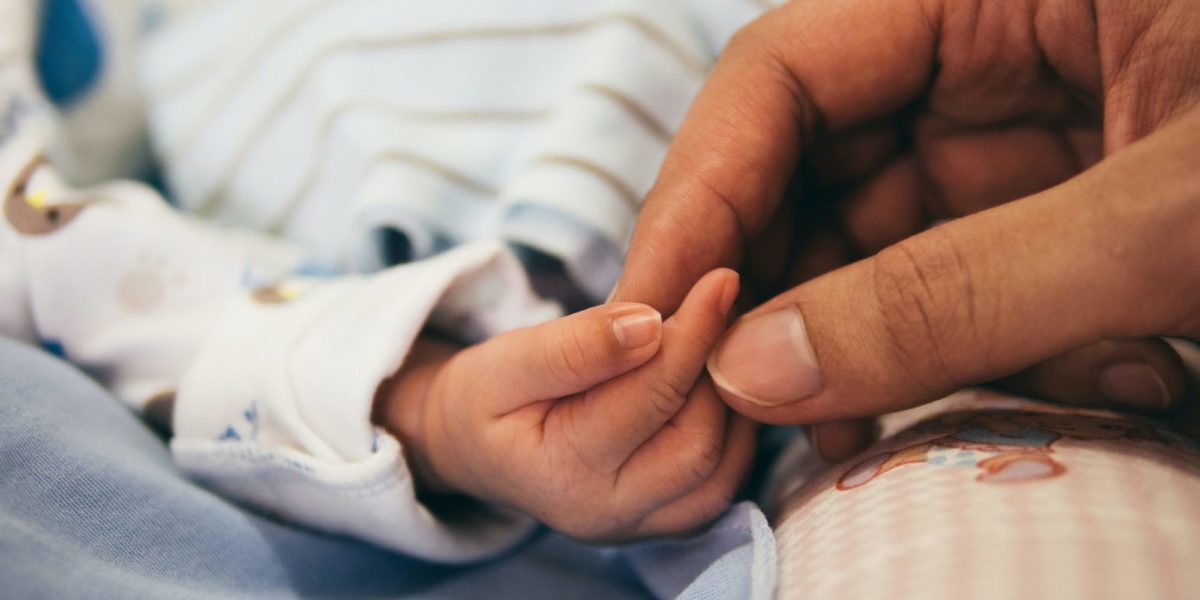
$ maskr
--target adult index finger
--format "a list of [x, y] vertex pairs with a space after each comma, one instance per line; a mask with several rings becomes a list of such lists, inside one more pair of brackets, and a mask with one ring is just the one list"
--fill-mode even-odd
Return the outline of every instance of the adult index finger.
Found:
[[644, 302], [666, 313], [673, 312], [696, 280], [715, 267], [738, 265], [745, 240], [761, 232], [774, 214], [806, 141], [823, 129], [840, 129], [893, 112], [915, 98], [925, 88], [933, 69], [938, 13], [912, 0], [871, 0], [847, 3], [793, 2], [748, 25], [733, 38], [694, 104], [669, 151], [658, 179], [643, 207], [632, 240], [625, 270], [612, 299]]

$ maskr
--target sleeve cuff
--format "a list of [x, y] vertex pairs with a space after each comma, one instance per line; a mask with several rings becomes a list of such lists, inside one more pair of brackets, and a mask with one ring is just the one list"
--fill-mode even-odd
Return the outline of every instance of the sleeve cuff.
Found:
[[290, 283], [261, 290], [236, 302], [214, 330], [182, 383], [175, 406], [173, 452], [184, 470], [227, 495], [289, 520], [330, 532], [346, 534], [428, 560], [455, 562], [478, 560], [503, 551], [527, 535], [534, 525], [526, 518], [497, 511], [462, 525], [438, 519], [418, 501], [399, 441], [370, 424], [372, 405], [379, 383], [396, 372], [426, 322], [432, 319], [471, 336], [484, 336], [558, 316], [560, 309], [534, 296], [517, 259], [500, 243], [480, 243], [368, 277]]

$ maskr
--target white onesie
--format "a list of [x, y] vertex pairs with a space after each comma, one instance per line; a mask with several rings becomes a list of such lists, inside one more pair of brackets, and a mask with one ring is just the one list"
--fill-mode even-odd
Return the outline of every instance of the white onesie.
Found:
[[[108, 40], [120, 56], [144, 56], [145, 100], [154, 149], [179, 204], [220, 224], [187, 219], [144, 184], [120, 183], [75, 187], [63, 179], [98, 179], [135, 166], [131, 160], [88, 157], [104, 151], [135, 157], [138, 118], [111, 88], [126, 81], [103, 81], [95, 101], [60, 114], [41, 96], [32, 67], [35, 1], [16, 0], [0, 3], [0, 186], [5, 216], [0, 225], [0, 333], [42, 345], [84, 368], [120, 398], [141, 411], [173, 403], [173, 455], [188, 474], [230, 497], [286, 519], [432, 560], [469, 561], [496, 554], [515, 543], [533, 527], [527, 518], [499, 511], [462, 529], [437, 519], [417, 501], [399, 441], [369, 422], [375, 391], [402, 363], [414, 339], [430, 321], [469, 340], [559, 316], [561, 308], [534, 295], [510, 244], [529, 245], [561, 260], [576, 284], [594, 299], [603, 298], [615, 280], [639, 200], [649, 188], [671, 137], [725, 34], [760, 10], [763, 3], [618, 0], [430, 3], [411, 0], [281, 0], [142, 3], [148, 41]], [[376, 270], [388, 261], [376, 232], [390, 228], [405, 235], [417, 261], [369, 275], [328, 276], [332, 272]], [[112, 2], [96, 21], [127, 19], [134, 2]], [[264, 231], [275, 237], [224, 229], [231, 224]], [[131, 68], [109, 68], [109, 77], [127, 77]], [[706, 35], [705, 18], [721, 31]]]

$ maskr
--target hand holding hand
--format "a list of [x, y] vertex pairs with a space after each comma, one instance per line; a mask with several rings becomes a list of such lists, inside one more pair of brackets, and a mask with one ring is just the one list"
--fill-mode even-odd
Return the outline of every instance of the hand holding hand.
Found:
[[752, 422], [731, 414], [703, 376], [705, 358], [725, 327], [727, 315], [739, 288], [736, 274], [722, 269], [700, 280], [674, 316], [664, 322], [654, 308], [630, 303], [605, 305], [535, 327], [511, 332], [447, 357], [428, 356], [410, 366], [386, 393], [381, 419], [400, 435], [421, 482], [432, 491], [462, 494], [522, 510], [558, 530], [581, 540], [613, 542], [654, 535], [683, 533], [715, 518], [728, 506], [749, 465], [754, 450]]
[[[1200, 51], [1200, 4], [1184, 0], [1152, 2], [869, 0], [851, 3], [791, 2], [776, 9], [735, 36], [680, 131], [637, 226], [617, 300], [643, 301], [669, 313], [694, 277], [716, 266], [741, 266], [748, 287], [775, 298], [745, 316], [720, 345], [709, 367], [723, 397], [737, 410], [761, 421], [800, 424], [863, 417], [920, 404], [967, 385], [998, 380], [1026, 392], [1058, 400], [1163, 411], [1186, 400], [1190, 383], [1177, 353], [1157, 336], [1200, 337]], [[845, 456], [868, 439], [866, 421], [822, 424], [814, 436], [826, 456]]]

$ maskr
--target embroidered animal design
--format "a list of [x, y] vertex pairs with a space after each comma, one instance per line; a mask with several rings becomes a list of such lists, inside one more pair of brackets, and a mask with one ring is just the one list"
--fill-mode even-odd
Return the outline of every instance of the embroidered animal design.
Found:
[[[259, 304], [266, 305], [278, 305], [290, 303], [301, 295], [307, 286], [304, 280], [281, 278], [279, 273], [274, 271], [265, 271], [248, 264], [243, 270], [241, 277], [241, 284], [248, 292], [250, 299]], [[306, 271], [308, 263], [301, 270], [293, 272], [293, 276], [315, 277]], [[318, 278], [326, 278], [332, 276], [327, 270], [320, 274]]]
[[231, 423], [217, 436], [217, 440], [221, 442], [230, 442], [253, 441], [257, 439], [259, 427], [259, 414], [256, 400], [252, 401], [242, 412], [241, 417], [244, 423]]
[[1154, 428], [1146, 422], [1104, 416], [1004, 410], [1000, 411], [971, 411], [944, 415], [918, 425], [909, 433], [926, 439], [897, 450], [872, 456], [851, 467], [838, 479], [837, 488], [844, 491], [860, 487], [896, 468], [919, 463], [941, 466], [976, 467], [981, 471], [975, 480], [992, 484], [1046, 479], [1062, 475], [1067, 468], [1053, 458], [1054, 444], [1063, 438], [1081, 440], [1124, 440], [1167, 443]]
[[285, 283], [270, 285], [257, 288], [251, 291], [251, 298], [256, 302], [261, 304], [274, 305], [287, 303], [299, 296], [300, 290], [297, 285]]
[[50, 234], [64, 227], [77, 217], [84, 207], [84, 203], [68, 202], [51, 202], [49, 188], [34, 185], [33, 178], [46, 163], [45, 159], [39, 156], [24, 167], [6, 194], [4, 202], [4, 215], [6, 220], [16, 231], [28, 236], [42, 236]]

